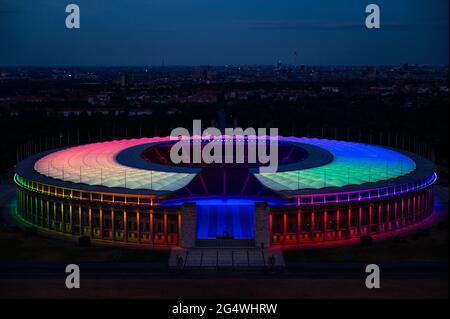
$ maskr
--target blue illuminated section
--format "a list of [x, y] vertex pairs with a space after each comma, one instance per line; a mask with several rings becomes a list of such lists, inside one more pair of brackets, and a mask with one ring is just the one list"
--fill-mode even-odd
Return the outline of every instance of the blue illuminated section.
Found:
[[259, 197], [250, 196], [246, 197], [232, 196], [222, 196], [201, 197], [195, 198], [196, 197], [182, 198], [162, 201], [161, 204], [163, 206], [180, 206], [186, 203], [194, 203], [198, 206], [217, 205], [247, 205], [253, 206], [257, 202], [264, 202], [271, 206], [284, 205], [285, 201], [279, 198], [271, 197], [257, 196]]
[[252, 202], [238, 204], [236, 201], [225, 201], [225, 203], [215, 204], [201, 204], [197, 205], [197, 239], [215, 239], [219, 237], [226, 237], [234, 239], [250, 239], [254, 238], [254, 206]]
[[184, 203], [189, 202], [196, 204], [197, 222], [197, 239], [216, 239], [219, 237], [226, 237], [234, 239], [254, 239], [254, 206], [256, 202], [265, 202], [271, 206], [277, 206], [285, 203], [282, 199], [262, 197], [251, 198], [231, 197], [211, 197], [209, 198], [202, 198], [166, 201], [162, 206], [178, 206]]

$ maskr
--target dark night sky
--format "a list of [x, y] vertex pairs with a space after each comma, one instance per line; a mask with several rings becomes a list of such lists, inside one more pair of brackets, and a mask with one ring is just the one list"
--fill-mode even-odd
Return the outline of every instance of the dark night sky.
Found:
[[[247, 0], [30, 0], [0, 0], [0, 65], [37, 65], [46, 66], [69, 65], [160, 65], [164, 59], [165, 65], [192, 65], [257, 64], [274, 64], [279, 60], [285, 63], [324, 65], [396, 64], [405, 63], [432, 64], [448, 64], [448, 0]], [[65, 5], [75, 3], [81, 7], [81, 30], [69, 30], [65, 28]], [[381, 29], [366, 30], [364, 23], [366, 15], [365, 6], [370, 3], [377, 3], [381, 8]]]

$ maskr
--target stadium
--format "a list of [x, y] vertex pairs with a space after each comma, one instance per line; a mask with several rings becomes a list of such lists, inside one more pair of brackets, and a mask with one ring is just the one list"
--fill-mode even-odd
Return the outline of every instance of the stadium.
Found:
[[[433, 212], [433, 185], [436, 180], [433, 163], [413, 153], [391, 148], [360, 143], [312, 138], [278, 137], [278, 171], [271, 173], [260, 173], [261, 163], [173, 164], [170, 158], [170, 150], [175, 142], [168, 137], [155, 137], [94, 143], [51, 150], [33, 155], [18, 163], [14, 180], [17, 185], [17, 210], [19, 218], [43, 231], [67, 237], [89, 236], [93, 242], [154, 248], [191, 247], [301, 247], [309, 244], [332, 243], [345, 244], [357, 238], [406, 230], [426, 219]], [[250, 138], [230, 138], [222, 136], [223, 143], [247, 145]]]

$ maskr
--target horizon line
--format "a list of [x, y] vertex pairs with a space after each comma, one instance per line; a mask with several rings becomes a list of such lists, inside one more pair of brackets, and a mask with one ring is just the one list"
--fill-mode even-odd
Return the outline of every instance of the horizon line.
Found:
[[[0, 65], [0, 68], [159, 68], [182, 67], [190, 68], [195, 67], [273, 67], [278, 65], [276, 64], [180, 64], [158, 65], [154, 64], [148, 65], [143, 64], [129, 65], [124, 64], [120, 65], [64, 65]], [[449, 63], [445, 64], [439, 63], [412, 63], [406, 62], [404, 63], [382, 64], [299, 64], [281, 63], [281, 66], [296, 67], [304, 66], [309, 67], [392, 67], [408, 65], [411, 66], [428, 67], [448, 67]]]

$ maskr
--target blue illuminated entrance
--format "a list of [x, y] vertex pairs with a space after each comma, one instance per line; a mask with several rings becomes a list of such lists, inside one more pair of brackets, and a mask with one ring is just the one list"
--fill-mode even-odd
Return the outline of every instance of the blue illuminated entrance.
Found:
[[238, 239], [254, 239], [254, 201], [238, 200], [228, 199], [230, 200], [220, 199], [204, 199], [196, 202], [197, 206], [197, 239], [215, 239], [219, 238]]

